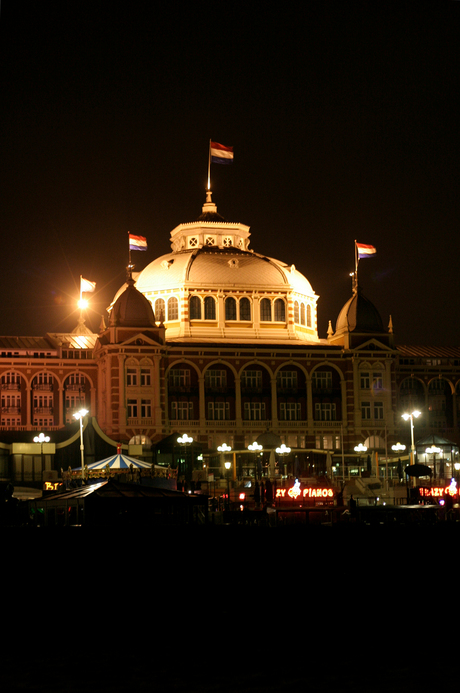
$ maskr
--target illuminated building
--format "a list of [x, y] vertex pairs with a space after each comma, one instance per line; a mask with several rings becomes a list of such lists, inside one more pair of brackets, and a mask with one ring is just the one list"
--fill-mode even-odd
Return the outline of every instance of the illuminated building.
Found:
[[[75, 410], [85, 405], [108, 446], [142, 439], [156, 443], [174, 434], [188, 433], [208, 454], [224, 443], [241, 452], [268, 430], [292, 449], [291, 458], [283, 461], [291, 472], [307, 476], [332, 475], [332, 465], [354, 465], [358, 474], [360, 465], [353, 447], [363, 442], [372, 458], [371, 476], [377, 472], [378, 459], [391, 454], [391, 444], [407, 441], [409, 433], [400, 416], [409, 405], [423, 411], [416, 428], [419, 439], [435, 433], [459, 443], [458, 411], [460, 371], [460, 349], [396, 346], [391, 320], [386, 328], [376, 308], [357, 286], [343, 307], [335, 324], [322, 339], [317, 332], [317, 297], [309, 281], [294, 266], [250, 250], [249, 227], [223, 220], [209, 194], [197, 221], [178, 225], [171, 233], [171, 252], [154, 260], [143, 271], [133, 274], [116, 295], [110, 307], [107, 325], [98, 335], [86, 331], [82, 322], [73, 334], [47, 333], [44, 338], [0, 338], [0, 381], [2, 402], [0, 448], [3, 470], [15, 477], [13, 442], [30, 431], [58, 432], [70, 421]], [[315, 458], [314, 450], [330, 452]]]

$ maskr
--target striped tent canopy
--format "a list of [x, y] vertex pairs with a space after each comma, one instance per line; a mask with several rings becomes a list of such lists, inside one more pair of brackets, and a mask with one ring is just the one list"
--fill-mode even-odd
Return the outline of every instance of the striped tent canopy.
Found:
[[[104, 469], [108, 465], [111, 470], [115, 470], [119, 469], [126, 470], [132, 465], [134, 469], [150, 469], [152, 465], [143, 461], [121, 454], [116, 454], [97, 462], [88, 465], [88, 470], [91, 471]], [[81, 470], [81, 467], [77, 467], [72, 471], [77, 471]]]

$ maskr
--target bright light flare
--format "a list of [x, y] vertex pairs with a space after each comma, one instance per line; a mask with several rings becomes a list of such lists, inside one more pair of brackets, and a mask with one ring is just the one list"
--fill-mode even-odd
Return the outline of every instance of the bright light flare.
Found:
[[78, 307], [82, 310], [87, 309], [89, 305], [89, 302], [85, 299], [80, 299], [78, 302]]

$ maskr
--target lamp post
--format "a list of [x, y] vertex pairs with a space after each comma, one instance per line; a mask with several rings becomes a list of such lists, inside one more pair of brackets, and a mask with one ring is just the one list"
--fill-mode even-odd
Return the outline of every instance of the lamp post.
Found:
[[231, 452], [232, 448], [225, 443], [217, 447], [217, 449], [221, 456], [221, 463], [222, 461], [226, 470], [227, 482], [227, 511], [229, 508], [229, 490], [230, 488], [229, 471], [231, 467], [231, 462], [225, 460], [225, 453]]
[[263, 449], [263, 448], [264, 447], [256, 442], [253, 443], [248, 445], [248, 450], [254, 453], [255, 467], [255, 477], [257, 480], [257, 458]]
[[402, 414], [402, 418], [406, 421], [410, 420], [411, 430], [411, 465], [415, 464], [415, 455], [414, 432], [414, 423], [413, 421], [414, 417], [417, 418], [421, 415], [421, 411], [416, 410], [410, 413], [406, 413]]
[[50, 437], [45, 435], [44, 435], [41, 431], [39, 435], [34, 437], [33, 440], [36, 443], [41, 445], [41, 474], [43, 474], [43, 445], [44, 443], [48, 443], [50, 441]]
[[[182, 436], [178, 437], [177, 441], [179, 445], [184, 446], [184, 460], [185, 474], [187, 474], [187, 465], [186, 454], [187, 446], [192, 444], [194, 439], [186, 433]], [[193, 458], [192, 460], [192, 467], [193, 465]]]
[[78, 412], [74, 413], [74, 418], [80, 421], [80, 442], [81, 464], [81, 472], [82, 484], [85, 478], [84, 465], [84, 454], [83, 431], [83, 418], [88, 414], [88, 410], [81, 408]]
[[[406, 448], [407, 447], [399, 442], [392, 446], [392, 450], [397, 454], [403, 452]], [[387, 475], [388, 477], [388, 472]], [[397, 477], [400, 478], [402, 477]]]
[[[358, 445], [354, 447], [355, 452], [359, 453], [363, 453], [367, 451], [367, 446], [366, 446], [361, 443], [358, 444]], [[359, 455], [359, 467], [361, 468], [361, 455]], [[361, 476], [361, 470], [359, 472], [359, 476]]]
[[[282, 443], [280, 447], [276, 448], [276, 453], [282, 458], [285, 456], [290, 454], [291, 450], [291, 448]], [[287, 476], [287, 473], [286, 475], [287, 470], [285, 468], [285, 476]]]
[[425, 453], [428, 454], [432, 454], [433, 456], [433, 464], [434, 480], [436, 483], [436, 454], [438, 454], [442, 452], [441, 448], [438, 447], [433, 445], [433, 446], [426, 448]]

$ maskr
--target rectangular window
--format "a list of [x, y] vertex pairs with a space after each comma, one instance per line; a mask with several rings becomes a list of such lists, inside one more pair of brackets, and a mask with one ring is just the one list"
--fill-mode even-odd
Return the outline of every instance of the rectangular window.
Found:
[[384, 416], [384, 413], [383, 402], [374, 402], [374, 419], [381, 420], [383, 420]]
[[137, 418], [138, 416], [138, 403], [136, 399], [128, 399], [127, 404], [127, 414], [128, 418]]
[[230, 417], [230, 407], [229, 402], [208, 402], [208, 420], [228, 420]]
[[360, 375], [360, 388], [363, 389], [369, 389], [370, 387], [370, 374], [367, 372], [362, 372]]
[[319, 421], [336, 421], [336, 403], [315, 403], [315, 419]]
[[205, 376], [205, 386], [208, 388], [222, 388], [226, 387], [227, 381], [227, 372], [221, 369], [217, 370], [210, 369], [206, 371]]
[[373, 390], [376, 391], [381, 391], [383, 388], [383, 377], [382, 373], [376, 372], [374, 373], [373, 374]]
[[243, 387], [250, 388], [262, 388], [262, 372], [258, 370], [245, 370], [242, 374], [241, 379], [241, 383]]
[[332, 388], [332, 372], [328, 371], [315, 371], [312, 375], [312, 381], [314, 389], [328, 389]]
[[256, 421], [265, 420], [265, 403], [255, 402], [244, 402], [244, 419], [249, 420]]
[[193, 420], [193, 402], [189, 402], [173, 401], [171, 404], [171, 420]]
[[127, 386], [137, 386], [137, 369], [133, 368], [128, 368], [127, 371], [127, 377], [126, 375], [127, 381], [126, 379]]
[[140, 376], [141, 378], [141, 386], [150, 386], [151, 382], [151, 376], [150, 369], [148, 368], [141, 368]]
[[173, 369], [169, 375], [169, 382], [171, 386], [176, 387], [190, 387], [191, 382], [190, 371], [189, 369]]
[[362, 402], [361, 405], [361, 415], [363, 420], [367, 420], [371, 419], [371, 407], [370, 402]]
[[296, 371], [282, 371], [278, 373], [278, 386], [282, 389], [293, 389], [297, 388], [297, 375], [298, 375]]
[[150, 400], [141, 400], [141, 418], [151, 418], [152, 413], [151, 402]]
[[297, 421], [301, 419], [301, 407], [300, 403], [288, 403], [280, 402], [280, 420], [285, 421]]

